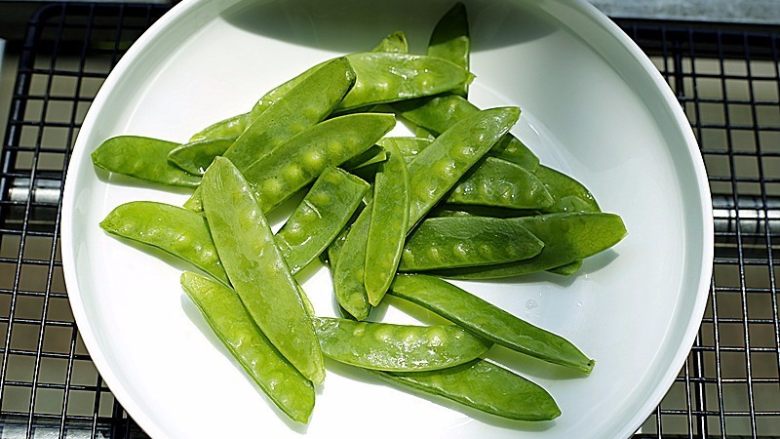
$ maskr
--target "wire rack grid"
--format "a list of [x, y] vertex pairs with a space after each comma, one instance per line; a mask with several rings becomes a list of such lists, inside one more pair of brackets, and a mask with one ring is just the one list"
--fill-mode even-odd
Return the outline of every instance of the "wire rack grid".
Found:
[[[777, 29], [693, 25], [689, 23], [628, 21], [617, 22], [641, 46], [656, 64], [683, 107], [700, 142], [711, 184], [716, 221], [716, 248], [715, 267], [706, 314], [689, 357], [667, 396], [635, 436], [639, 438], [780, 438], [780, 312], [777, 286], [780, 231], [780, 34]], [[130, 44], [167, 9], [158, 5], [89, 4], [64, 2], [45, 6], [30, 21], [20, 56], [19, 66], [0, 163], [0, 408], [0, 438], [141, 438], [146, 437], [124, 412], [103, 383], [79, 337], [68, 306], [59, 253], [60, 192], [71, 147], [89, 105], [106, 76]]]

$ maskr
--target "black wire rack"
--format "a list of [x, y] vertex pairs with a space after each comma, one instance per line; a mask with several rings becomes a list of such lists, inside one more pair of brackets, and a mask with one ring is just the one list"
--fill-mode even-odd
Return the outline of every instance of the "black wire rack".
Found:
[[[780, 29], [621, 20], [618, 24], [644, 49], [665, 77], [689, 117], [707, 165], [716, 219], [716, 245], [715, 268], [705, 317], [687, 361], [665, 398], [634, 438], [780, 438], [780, 313], [777, 283], [780, 273], [776, 261], [780, 254]], [[22, 46], [0, 164], [0, 438], [142, 438], [147, 437], [129, 418], [102, 381], [80, 339], [69, 308], [62, 274], [59, 247], [60, 194], [72, 144], [88, 107], [104, 79], [130, 44], [168, 8], [156, 5], [59, 3], [43, 6], [31, 20]]]

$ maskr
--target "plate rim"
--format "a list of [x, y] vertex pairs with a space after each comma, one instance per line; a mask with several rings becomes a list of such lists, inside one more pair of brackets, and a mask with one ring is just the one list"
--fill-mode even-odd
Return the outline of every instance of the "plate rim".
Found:
[[[708, 299], [713, 266], [714, 248], [714, 227], [711, 195], [705, 165], [692, 129], [683, 111], [668, 85], [652, 62], [633, 40], [609, 18], [586, 0], [558, 0], [575, 8], [604, 30], [629, 53], [660, 94], [678, 127], [683, 138], [697, 185], [703, 227], [701, 231], [702, 246], [701, 250], [702, 264], [698, 279], [696, 295], [690, 319], [668, 369], [655, 387], [650, 396], [620, 430], [620, 437], [628, 437], [637, 431], [659, 403], [672, 385], [687, 357], [700, 326]], [[129, 391], [127, 387], [114, 373], [96, 337], [81, 296], [76, 268], [75, 248], [72, 236], [77, 177], [76, 168], [68, 166], [63, 194], [60, 230], [63, 274], [69, 301], [77, 327], [91, 360], [116, 399], [139, 426], [152, 437], [167, 437], [159, 423], [149, 416], [141, 403]], [[184, 0], [169, 10], [146, 30], [132, 45], [110, 73], [101, 87], [88, 111], [73, 147], [69, 163], [79, 163], [87, 152], [86, 137], [112, 89], [138, 56], [168, 28], [206, 0]], [[234, 4], [239, 0], [229, 0], [225, 5]]]

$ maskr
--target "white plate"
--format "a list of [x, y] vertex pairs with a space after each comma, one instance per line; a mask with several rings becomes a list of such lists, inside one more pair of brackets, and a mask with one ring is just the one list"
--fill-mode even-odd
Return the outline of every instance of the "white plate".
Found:
[[[416, 396], [344, 367], [331, 367], [308, 427], [289, 424], [231, 360], [178, 286], [181, 267], [105, 235], [97, 224], [115, 206], [135, 199], [182, 203], [186, 197], [112, 177], [108, 182], [97, 177], [88, 154], [110, 135], [138, 134], [182, 141], [199, 128], [224, 117], [246, 111], [263, 92], [324, 58], [372, 47], [381, 37], [397, 29], [407, 31], [414, 51], [421, 52], [436, 21], [451, 1], [290, 0], [286, 1], [194, 0], [182, 2], [147, 31], [114, 69], [92, 105], [76, 143], [65, 190], [62, 231], [63, 264], [73, 312], [89, 353], [114, 394], [135, 420], [154, 437], [198, 438], [293, 437], [305, 432], [309, 437], [441, 437], [616, 438], [633, 434], [670, 386], [690, 347], [703, 312], [711, 271], [713, 241], [710, 199], [704, 168], [692, 133], [672, 94], [649, 60], [617, 27], [584, 1], [547, 0], [525, 1], [468, 1], [473, 37], [473, 100], [481, 106], [519, 105], [525, 112], [514, 131], [536, 151], [544, 163], [577, 177], [591, 189], [605, 211], [622, 214], [630, 235], [614, 249], [587, 260], [582, 274], [572, 279], [543, 274], [512, 282], [460, 283], [469, 290], [531, 322], [569, 338], [599, 362], [590, 378], [576, 377], [536, 361], [497, 350], [491, 356], [547, 388], [564, 412], [555, 422], [539, 424], [507, 422], [433, 399]], [[334, 314], [329, 275], [325, 269], [314, 272], [304, 285], [320, 314]], [[407, 318], [392, 306], [385, 317], [396, 322]]]

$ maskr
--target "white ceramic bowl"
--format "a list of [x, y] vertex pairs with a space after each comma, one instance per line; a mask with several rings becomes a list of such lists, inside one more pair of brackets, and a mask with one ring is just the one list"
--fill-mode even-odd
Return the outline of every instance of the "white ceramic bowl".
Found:
[[[547, 275], [497, 283], [459, 283], [464, 287], [523, 318], [569, 338], [599, 362], [590, 378], [579, 377], [497, 348], [490, 356], [546, 387], [557, 400], [564, 414], [554, 422], [539, 424], [509, 422], [403, 391], [346, 367], [331, 366], [308, 427], [288, 423], [226, 353], [178, 285], [181, 266], [115, 240], [99, 230], [98, 222], [115, 206], [135, 199], [182, 203], [187, 194], [166, 192], [121, 178], [99, 179], [88, 154], [110, 135], [137, 134], [182, 141], [205, 124], [245, 111], [268, 89], [321, 60], [343, 53], [366, 50], [391, 31], [406, 30], [414, 51], [422, 52], [434, 23], [452, 3], [445, 1], [290, 0], [286, 1], [186, 0], [162, 18], [135, 43], [106, 81], [90, 109], [75, 146], [65, 189], [62, 231], [63, 264], [73, 312], [88, 351], [111, 390], [133, 418], [153, 437], [201, 438], [290, 437], [304, 432], [311, 437], [440, 437], [619, 438], [633, 433], [664, 395], [685, 359], [700, 321], [706, 300], [712, 261], [712, 229], [710, 197], [703, 165], [689, 125], [663, 80], [643, 53], [610, 21], [582, 0], [467, 0], [473, 39], [473, 101], [481, 106], [518, 105], [525, 111], [514, 131], [539, 155], [543, 163], [573, 175], [590, 188], [605, 211], [622, 214], [630, 235], [614, 249], [587, 260], [581, 274], [571, 279]], [[334, 314], [328, 272], [311, 270], [304, 285], [320, 314]], [[391, 306], [385, 318], [396, 322], [409, 319]]]

